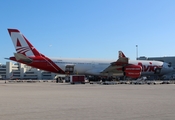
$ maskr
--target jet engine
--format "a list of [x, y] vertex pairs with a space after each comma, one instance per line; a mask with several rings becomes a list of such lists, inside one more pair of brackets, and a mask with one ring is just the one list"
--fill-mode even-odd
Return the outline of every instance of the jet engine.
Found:
[[128, 65], [124, 67], [123, 70], [125, 76], [133, 78], [139, 78], [141, 74], [142, 68], [140, 65]]
[[156, 68], [154, 74], [160, 74], [161, 73], [161, 69], [163, 68]]

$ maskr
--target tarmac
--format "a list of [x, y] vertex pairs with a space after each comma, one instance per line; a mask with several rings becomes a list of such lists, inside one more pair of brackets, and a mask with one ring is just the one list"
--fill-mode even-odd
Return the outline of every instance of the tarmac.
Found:
[[73, 85], [66, 83], [39, 82], [35, 83], [11, 83], [7, 82], [5, 85], [4, 81], [0, 81], [0, 120], [175, 120], [175, 84], [155, 85], [127, 85], [123, 84], [117, 85], [110, 85], [88, 84], [77, 84]]

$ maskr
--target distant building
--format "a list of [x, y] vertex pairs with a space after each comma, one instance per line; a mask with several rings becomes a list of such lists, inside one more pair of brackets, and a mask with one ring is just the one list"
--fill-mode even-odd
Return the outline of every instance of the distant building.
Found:
[[0, 64], [0, 79], [33, 79], [38, 80], [36, 79], [45, 80], [54, 79], [56, 75], [57, 74], [41, 70], [34, 68], [31, 67], [23, 64], [19, 63], [6, 62], [6, 64]]

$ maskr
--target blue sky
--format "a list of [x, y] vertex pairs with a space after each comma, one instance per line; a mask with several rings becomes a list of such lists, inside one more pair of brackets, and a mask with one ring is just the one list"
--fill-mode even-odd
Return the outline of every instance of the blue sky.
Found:
[[0, 42], [1, 46], [0, 59], [0, 63], [4, 63], [7, 61], [3, 58], [12, 56], [15, 51], [14, 47], [7, 31], [7, 28], [18, 28], [24, 35], [35, 47], [38, 51], [49, 57], [83, 58], [118, 59], [118, 51], [121, 50], [131, 59], [136, 59], [136, 45], [138, 45], [139, 56], [155, 57], [162, 56], [175, 56], [175, 0], [0, 0]]

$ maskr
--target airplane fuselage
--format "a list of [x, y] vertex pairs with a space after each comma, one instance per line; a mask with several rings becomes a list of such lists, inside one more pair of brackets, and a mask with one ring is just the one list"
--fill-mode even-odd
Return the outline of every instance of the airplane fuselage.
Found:
[[[102, 75], [101, 72], [107, 68], [114, 60], [109, 60], [91, 59], [83, 59], [79, 58], [75, 59], [71, 58], [60, 58], [58, 59], [51, 59], [52, 61], [64, 71], [66, 70], [66, 66], [73, 66], [75, 75], [76, 74], [85, 74], [98, 75]], [[172, 69], [166, 63], [157, 61], [138, 60], [129, 60], [129, 64], [139, 65], [143, 66], [142, 67], [141, 75], [154, 75], [155, 73], [156, 68], [162, 68], [160, 74], [164, 74], [170, 72], [171, 72]], [[122, 76], [122, 73], [121, 74]]]
[[17, 62], [26, 64], [26, 65], [34, 67], [43, 70], [61, 74], [77, 74], [104, 75], [111, 74], [124, 75], [128, 77], [135, 78], [141, 77], [139, 76], [144, 75], [155, 75], [153, 74], [161, 75], [173, 71], [173, 69], [168, 63], [157, 61], [134, 60], [130, 60], [126, 57], [122, 51], [119, 51], [119, 58], [116, 60], [93, 59], [89, 59], [73, 58], [75, 59], [64, 58], [52, 59], [47, 57], [39, 52], [27, 39], [19, 30], [15, 29], [8, 29], [8, 31], [13, 43], [16, 50], [16, 53], [14, 53], [14, 56], [9, 58], [9, 59]]

